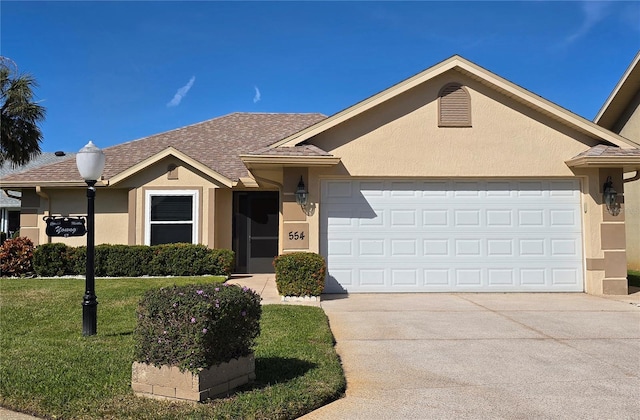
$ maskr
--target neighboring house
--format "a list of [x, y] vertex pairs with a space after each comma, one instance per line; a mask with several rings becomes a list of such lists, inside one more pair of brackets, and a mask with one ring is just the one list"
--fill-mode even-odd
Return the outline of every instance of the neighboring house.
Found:
[[[274, 255], [297, 250], [319, 252], [329, 265], [325, 292], [438, 292], [584, 291], [596, 294], [627, 294], [624, 218], [603, 204], [603, 186], [610, 176], [613, 187], [622, 192], [623, 174], [640, 170], [640, 145], [570, 112], [456, 55], [329, 118], [316, 114], [232, 114], [105, 149], [107, 163], [96, 193], [96, 239], [98, 243], [149, 244], [168, 242], [192, 242], [236, 251], [238, 272], [270, 271]], [[86, 206], [85, 186], [72, 160], [4, 178], [3, 185], [23, 189], [21, 232], [38, 243], [63, 239], [46, 237], [43, 215], [84, 215]], [[308, 201], [303, 207], [296, 202], [297, 190], [308, 192]], [[83, 245], [84, 237], [64, 240], [71, 245]]]
[[[639, 144], [640, 141], [640, 51], [630, 65], [595, 118], [597, 124]], [[630, 269], [640, 270], [640, 180], [640, 172], [636, 171], [625, 177], [624, 186], [624, 214], [626, 229], [627, 262]]]
[[[5, 234], [8, 239], [19, 230], [20, 224], [21, 191], [4, 190], [1, 180], [0, 183], [0, 213], [0, 232]], [[49, 153], [45, 152], [34, 158], [25, 165], [13, 167], [12, 162], [6, 162], [0, 166], [0, 180], [6, 177], [10, 175], [53, 163], [59, 162], [59, 161], [75, 155], [62, 152]]]

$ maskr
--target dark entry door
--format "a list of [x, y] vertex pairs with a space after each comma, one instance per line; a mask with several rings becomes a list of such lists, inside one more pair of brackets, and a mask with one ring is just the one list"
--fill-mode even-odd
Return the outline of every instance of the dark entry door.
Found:
[[278, 192], [234, 192], [234, 211], [233, 242], [236, 255], [236, 272], [243, 273], [269, 273], [274, 271], [272, 264], [273, 258], [278, 255], [279, 209]]

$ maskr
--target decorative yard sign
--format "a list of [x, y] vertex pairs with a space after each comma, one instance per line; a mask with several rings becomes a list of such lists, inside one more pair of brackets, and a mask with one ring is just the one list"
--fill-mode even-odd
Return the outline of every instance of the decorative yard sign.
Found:
[[85, 221], [84, 217], [44, 217], [43, 220], [47, 223], [46, 234], [51, 237], [84, 236], [86, 232]]

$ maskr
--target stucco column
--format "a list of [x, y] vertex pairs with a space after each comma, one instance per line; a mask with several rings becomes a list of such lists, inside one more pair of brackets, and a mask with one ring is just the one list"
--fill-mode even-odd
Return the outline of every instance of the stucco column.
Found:
[[[599, 173], [600, 185], [600, 194], [602, 214], [602, 221], [600, 225], [600, 244], [603, 255], [603, 262], [604, 278], [602, 281], [602, 293], [607, 294], [624, 295], [628, 294], [626, 250], [625, 218], [624, 205], [624, 194], [623, 174], [621, 169], [600, 169]], [[613, 187], [618, 193], [617, 201], [622, 207], [617, 215], [613, 215], [607, 210], [607, 206], [603, 202], [602, 195], [604, 191], [604, 184], [610, 175], [613, 182]]]

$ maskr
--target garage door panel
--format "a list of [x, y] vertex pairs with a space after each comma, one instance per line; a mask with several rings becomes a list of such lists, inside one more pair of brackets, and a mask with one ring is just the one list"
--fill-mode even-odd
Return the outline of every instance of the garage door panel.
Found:
[[329, 274], [337, 291], [339, 285], [351, 292], [387, 291], [582, 291], [582, 241], [579, 182], [570, 180], [324, 180], [321, 185], [321, 252], [327, 259]]
[[360, 252], [366, 254], [372, 254], [375, 249], [377, 256], [382, 248], [388, 249], [388, 256], [401, 255], [430, 256], [449, 256], [455, 258], [462, 258], [466, 255], [478, 255], [482, 257], [493, 258], [516, 257], [554, 259], [569, 258], [573, 261], [581, 262], [581, 243], [580, 238], [571, 238], [560, 235], [549, 237], [538, 237], [526, 236], [521, 233], [516, 237], [510, 237], [506, 235], [488, 235], [484, 238], [462, 233], [448, 236], [435, 235], [419, 238], [408, 233], [394, 231], [382, 232], [371, 231], [360, 233], [355, 240], [352, 233], [342, 232], [332, 234], [332, 239], [327, 242], [331, 251], [328, 258], [340, 255], [356, 256]]
[[525, 292], [546, 292], [550, 291], [565, 292], [575, 291], [576, 285], [580, 283], [580, 274], [577, 270], [570, 268], [554, 268], [542, 267], [519, 270], [508, 268], [480, 268], [474, 267], [414, 269], [376, 266], [378, 267], [355, 269], [334, 269], [330, 275], [342, 286], [329, 289], [327, 293], [344, 291], [357, 292], [510, 292], [516, 291]]

